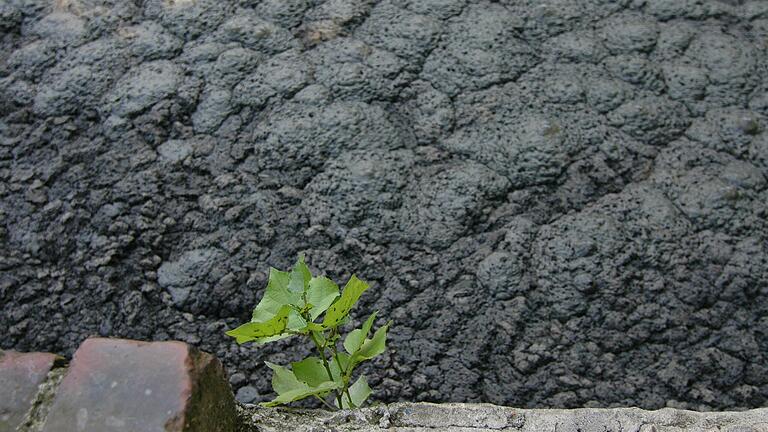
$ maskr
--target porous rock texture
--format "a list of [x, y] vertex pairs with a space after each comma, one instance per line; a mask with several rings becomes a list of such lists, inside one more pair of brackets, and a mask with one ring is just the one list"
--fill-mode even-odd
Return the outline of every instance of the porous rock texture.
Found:
[[268, 267], [287, 268], [302, 251], [311, 267], [342, 283], [352, 272], [376, 285], [363, 298], [352, 323], [378, 308], [381, 319], [394, 319], [388, 353], [367, 368], [377, 400], [488, 402], [525, 407], [678, 407], [704, 410], [754, 408], [768, 403], [768, 25], [768, 2], [761, 0], [5, 0], [0, 3], [0, 349], [53, 351], [68, 357], [89, 334], [150, 340], [181, 339], [222, 358], [240, 395], [263, 401], [271, 392], [265, 360], [284, 364], [307, 353], [289, 340], [261, 348], [238, 346], [223, 332], [248, 318], [266, 283]]

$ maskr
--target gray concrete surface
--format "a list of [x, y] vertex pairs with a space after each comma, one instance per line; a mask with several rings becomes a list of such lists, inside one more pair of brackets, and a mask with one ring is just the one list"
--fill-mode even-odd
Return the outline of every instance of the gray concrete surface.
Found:
[[279, 432], [294, 431], [298, 432], [325, 431], [331, 430], [341, 432], [354, 431], [365, 432], [382, 431], [423, 432], [436, 430], [450, 432], [492, 431], [541, 432], [758, 432], [768, 431], [768, 409], [758, 409], [740, 412], [704, 413], [667, 408], [661, 410], [649, 411], [635, 408], [599, 409], [520, 409], [484, 404], [459, 404], [399, 403], [371, 408], [333, 413], [327, 411], [313, 410], [266, 409], [250, 406], [240, 412], [246, 420], [246, 431]]
[[286, 268], [304, 251], [311, 268], [342, 282], [353, 272], [376, 285], [363, 299], [354, 322], [377, 308], [382, 320], [394, 319], [389, 352], [366, 369], [377, 400], [483, 402], [525, 407], [672, 407], [702, 410], [755, 408], [768, 404], [768, 43], [768, 2], [759, 0], [78, 0], [4, 0], [0, 2], [0, 348], [70, 354], [91, 334], [151, 340], [181, 339], [217, 355], [226, 364], [238, 395], [256, 402], [270, 398], [269, 374], [262, 361], [286, 363], [307, 353], [287, 341], [265, 348], [238, 347], [223, 332], [248, 318], [265, 285], [268, 267]]

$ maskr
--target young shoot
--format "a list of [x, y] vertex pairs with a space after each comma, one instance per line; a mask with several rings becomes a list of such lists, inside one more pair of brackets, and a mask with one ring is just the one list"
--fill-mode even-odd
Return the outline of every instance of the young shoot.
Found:
[[225, 333], [241, 344], [251, 342], [260, 345], [294, 336], [302, 337], [312, 344], [318, 354], [290, 364], [290, 368], [267, 362], [267, 366], [273, 371], [272, 386], [277, 395], [276, 399], [261, 404], [267, 408], [311, 397], [317, 398], [329, 409], [345, 409], [361, 407], [372, 392], [365, 377], [361, 375], [353, 383], [354, 371], [356, 366], [385, 352], [387, 334], [391, 321], [371, 333], [377, 312], [373, 312], [360, 328], [351, 331], [342, 340], [339, 328], [348, 322], [350, 311], [370, 285], [353, 275], [341, 291], [333, 281], [324, 276], [313, 277], [302, 255], [289, 273], [270, 268], [268, 285], [261, 300], [253, 311], [251, 321]]

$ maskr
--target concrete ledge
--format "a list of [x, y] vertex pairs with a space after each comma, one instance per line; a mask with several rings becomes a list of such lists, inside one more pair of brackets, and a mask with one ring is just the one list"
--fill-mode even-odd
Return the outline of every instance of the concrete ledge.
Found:
[[558, 410], [554, 409], [518, 409], [485, 404], [459, 404], [399, 403], [351, 411], [333, 412], [284, 408], [266, 409], [251, 405], [246, 406], [241, 413], [246, 423], [246, 431], [275, 432], [300, 431], [322, 431], [331, 430], [339, 432], [352, 431], [364, 432], [383, 431], [445, 431], [452, 432], [475, 431], [570, 432], [730, 432], [768, 432], [768, 408], [739, 412], [719, 412], [703, 413], [673, 409], [650, 411], [635, 408]]

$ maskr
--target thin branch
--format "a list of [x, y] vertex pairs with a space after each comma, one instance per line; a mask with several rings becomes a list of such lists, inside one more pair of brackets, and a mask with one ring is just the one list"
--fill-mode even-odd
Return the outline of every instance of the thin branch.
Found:
[[[331, 351], [332, 349], [334, 359], [335, 359], [340, 371], [342, 375], [343, 387], [341, 392], [346, 395], [349, 401], [350, 408], [354, 408], [354, 404], [352, 401], [351, 396], [349, 392], [349, 379], [347, 376], [347, 371], [343, 368], [339, 359], [337, 348], [334, 342], [331, 346]], [[338, 329], [333, 329], [335, 333]], [[334, 336], [333, 332], [331, 336], [332, 337]]]
[[[310, 332], [310, 336], [316, 347], [320, 355], [328, 375], [330, 381], [334, 381], [333, 375], [329, 366], [327, 359], [325, 355], [325, 347], [320, 344], [313, 332]], [[340, 407], [342, 406], [341, 394], [337, 394], [337, 401]]]
[[340, 409], [334, 406], [330, 404], [318, 395], [316, 394], [312, 395], [317, 398], [319, 400], [326, 406], [333, 411], [337, 411]]

